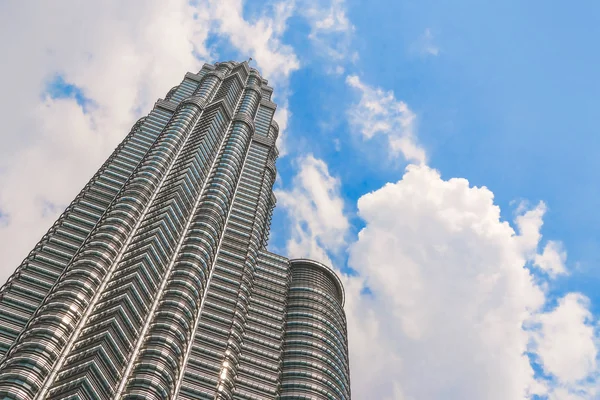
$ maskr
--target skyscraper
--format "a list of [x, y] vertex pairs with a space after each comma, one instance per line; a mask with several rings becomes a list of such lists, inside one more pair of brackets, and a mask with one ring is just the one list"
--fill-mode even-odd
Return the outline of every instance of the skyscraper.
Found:
[[344, 293], [340, 280], [328, 267], [307, 259], [290, 260], [265, 250], [275, 199], [271, 189], [275, 179], [277, 125], [272, 119], [276, 106], [270, 99], [273, 89], [248, 63], [227, 62], [204, 66], [199, 73], [187, 73], [183, 81], [158, 100], [150, 114], [139, 121], [0, 290], [0, 397], [16, 399], [275, 399], [350, 399], [346, 322], [343, 309]]

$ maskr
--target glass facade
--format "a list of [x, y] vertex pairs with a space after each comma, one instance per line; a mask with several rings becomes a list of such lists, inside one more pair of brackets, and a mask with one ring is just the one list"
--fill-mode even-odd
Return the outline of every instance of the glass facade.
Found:
[[12, 399], [350, 399], [347, 338], [343, 286], [331, 269], [311, 260], [289, 260], [265, 250], [275, 199], [272, 191], [276, 170], [278, 125], [272, 120], [276, 106], [270, 99], [273, 89], [248, 63], [227, 62], [204, 66], [198, 74], [187, 73], [182, 82], [157, 101], [153, 110], [135, 124], [128, 135], [0, 289], [0, 397]]

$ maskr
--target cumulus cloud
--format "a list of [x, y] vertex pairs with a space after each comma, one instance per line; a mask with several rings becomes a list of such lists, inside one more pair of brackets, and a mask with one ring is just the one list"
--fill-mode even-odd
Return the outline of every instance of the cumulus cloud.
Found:
[[546, 313], [540, 314], [535, 320], [539, 328], [534, 334], [534, 348], [544, 371], [555, 379], [548, 382], [551, 399], [584, 399], [593, 398], [597, 391], [597, 387], [594, 383], [598, 377], [598, 340], [593, 317], [589, 309], [589, 299], [584, 295], [577, 293], [569, 293], [558, 301], [556, 308]]
[[[275, 4], [268, 13], [251, 22], [244, 20], [240, 1], [137, 1], [124, 3], [112, 0], [84, 3], [68, 0], [58, 5], [41, 1], [25, 2], [9, 1], [0, 3], [0, 32], [5, 39], [0, 42], [4, 62], [0, 66], [0, 81], [7, 96], [0, 97], [0, 110], [3, 123], [3, 145], [0, 150], [0, 251], [3, 256], [0, 280], [8, 276], [129, 130], [137, 118], [147, 113], [154, 102], [182, 79], [186, 71], [198, 71], [204, 61], [211, 60], [217, 55], [205, 45], [210, 34], [221, 35], [241, 52], [250, 52], [264, 76], [276, 84], [276, 95], [283, 106], [278, 113], [282, 133], [287, 123], [286, 88], [290, 74], [300, 66], [293, 50], [281, 41], [293, 3], [285, 1]], [[56, 80], [76, 89], [77, 95], [64, 93], [59, 96], [48, 94], [48, 86]]]
[[309, 155], [298, 159], [298, 173], [294, 178], [292, 188], [288, 191], [279, 189], [275, 192], [279, 204], [287, 211], [292, 228], [292, 235], [287, 244], [287, 252], [290, 257], [308, 257], [332, 265], [327, 251], [339, 252], [346, 243], [346, 236], [349, 226], [348, 221], [343, 211], [343, 201], [340, 196], [340, 183], [338, 179], [331, 176], [326, 163]]
[[565, 264], [567, 257], [566, 251], [560, 241], [552, 240], [547, 241], [540, 255], [537, 251], [537, 245], [542, 239], [541, 229], [543, 224], [543, 216], [547, 211], [547, 207], [544, 202], [540, 202], [536, 207], [530, 210], [526, 211], [526, 203], [519, 204], [517, 211], [523, 213], [517, 216], [515, 222], [521, 234], [519, 240], [519, 244], [526, 255], [528, 260], [533, 261], [533, 265], [537, 267], [553, 278], [559, 275], [568, 273]]
[[[404, 400], [423, 399], [527, 399], [536, 394], [559, 400], [589, 398], [592, 389], [571, 382], [595, 378], [597, 350], [587, 302], [577, 295], [568, 295], [555, 310], [544, 312], [547, 297], [526, 265], [536, 256], [546, 206], [542, 202], [529, 209], [521, 208], [512, 224], [502, 220], [492, 192], [484, 187], [472, 187], [465, 178], [442, 179], [438, 171], [424, 165], [410, 165], [400, 180], [361, 197], [358, 202], [358, 213], [365, 223], [355, 242], [350, 244], [348, 265], [356, 274], [342, 276], [345, 285], [351, 360], [353, 397]], [[322, 161], [310, 159], [302, 164], [290, 192], [279, 192], [280, 205], [290, 212], [295, 237], [287, 246], [292, 256], [304, 255], [331, 262], [327, 256], [331, 243], [338, 249], [341, 242], [320, 240], [322, 236], [347, 237], [347, 216], [339, 212], [345, 209], [339, 190], [339, 181], [332, 177]], [[539, 359], [545, 371], [559, 380], [536, 377], [530, 357]], [[324, 220], [321, 215], [334, 216]]]
[[358, 103], [352, 105], [348, 112], [349, 122], [352, 128], [361, 133], [365, 139], [370, 139], [377, 135], [385, 135], [388, 139], [390, 155], [395, 156], [402, 155], [406, 160], [419, 163], [424, 163], [426, 159], [425, 151], [417, 142], [415, 129], [416, 117], [406, 103], [397, 100], [393, 92], [370, 86], [362, 82], [357, 75], [349, 75], [346, 79], [347, 85], [356, 90], [360, 95], [360, 99]]
[[548, 241], [544, 248], [542, 254], [537, 254], [534, 260], [534, 264], [546, 272], [552, 277], [556, 277], [557, 275], [566, 274], [567, 272], [565, 265], [567, 254], [561, 242], [557, 241]]
[[[486, 188], [471, 187], [466, 179], [442, 180], [438, 172], [426, 166], [409, 166], [403, 178], [363, 197], [358, 202], [358, 212], [367, 224], [350, 250], [350, 266], [360, 273], [359, 280], [370, 289], [373, 295], [361, 295], [357, 282], [350, 285], [355, 291], [349, 298], [347, 310], [351, 331], [354, 395], [365, 399], [371, 389], [377, 388], [376, 398], [437, 399], [514, 399], [525, 398], [535, 384], [533, 370], [526, 354], [529, 338], [522, 325], [544, 304], [544, 295], [525, 267], [526, 253], [532, 248], [523, 248], [519, 242], [521, 238], [508, 223], [500, 219], [500, 208], [493, 203], [493, 194]], [[377, 351], [394, 355], [366, 368], [361, 367], [371, 358], [369, 347], [381, 347]], [[379, 327], [374, 334], [364, 332], [366, 325]], [[534, 250], [537, 243], [529, 243]]]
[[518, 206], [516, 211], [517, 215], [515, 219], [515, 223], [520, 233], [518, 240], [519, 247], [528, 260], [534, 260], [536, 256], [538, 244], [542, 238], [541, 229], [543, 225], [543, 218], [547, 210], [546, 204], [542, 201], [533, 208], [529, 209], [528, 208], [527, 202], [521, 202]]
[[199, 8], [207, 7], [216, 31], [219, 35], [225, 36], [234, 46], [244, 52], [255, 60], [263, 75], [278, 86], [287, 86], [287, 80], [292, 72], [298, 69], [300, 65], [296, 55], [291, 47], [282, 43], [281, 38], [286, 28], [286, 22], [294, 10], [293, 2], [287, 0], [275, 4], [273, 14], [265, 15], [251, 22], [244, 19], [243, 12], [243, 4], [241, 0], [210, 0], [205, 4], [199, 3]]

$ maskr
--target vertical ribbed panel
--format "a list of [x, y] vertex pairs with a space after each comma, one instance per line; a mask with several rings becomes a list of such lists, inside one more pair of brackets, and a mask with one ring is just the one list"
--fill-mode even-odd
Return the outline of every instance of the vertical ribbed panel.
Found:
[[[232, 315], [232, 323], [227, 341], [227, 345], [219, 373], [220, 377], [218, 387], [219, 395], [224, 398], [231, 399], [235, 383], [245, 329], [249, 303], [252, 293], [259, 251], [268, 219], [268, 200], [275, 177], [265, 168], [270, 148], [253, 141], [239, 191], [239, 203], [234, 205], [234, 210], [254, 216], [251, 223], [247, 223], [248, 233], [246, 237], [236, 237], [246, 249], [245, 261], [241, 273], [241, 277], [236, 300]], [[274, 288], [274, 290], [284, 290], [284, 288]]]
[[261, 104], [257, 114], [255, 124], [256, 122], [256, 133], [265, 137], [269, 135], [269, 131], [271, 123], [275, 110], [274, 106], [266, 105]]
[[256, 270], [254, 285], [250, 302], [239, 362], [235, 383], [234, 399], [263, 400], [277, 398], [280, 381], [282, 361], [282, 348], [286, 314], [287, 294], [291, 278], [288, 260], [280, 256], [261, 250]]

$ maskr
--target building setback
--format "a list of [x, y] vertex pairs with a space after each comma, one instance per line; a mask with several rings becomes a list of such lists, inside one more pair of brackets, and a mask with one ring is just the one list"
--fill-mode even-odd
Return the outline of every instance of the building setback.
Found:
[[272, 190], [276, 175], [278, 125], [272, 120], [276, 105], [270, 100], [273, 88], [247, 63], [226, 62], [203, 66], [199, 73], [187, 73], [183, 81], [158, 100], [150, 113], [136, 123], [126, 137], [21, 264], [0, 290], [0, 398], [20, 399], [350, 399], [347, 336], [343, 286], [333, 271], [318, 262], [304, 259], [289, 260], [266, 250], [271, 217], [276, 202]]

